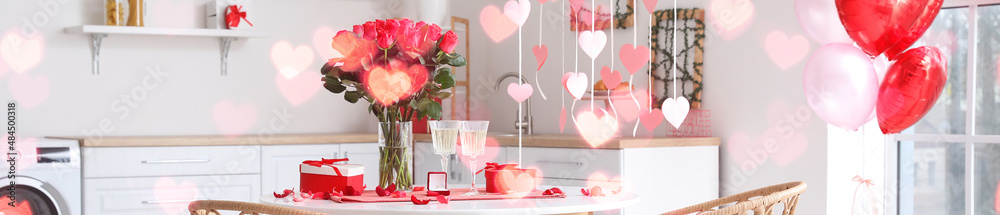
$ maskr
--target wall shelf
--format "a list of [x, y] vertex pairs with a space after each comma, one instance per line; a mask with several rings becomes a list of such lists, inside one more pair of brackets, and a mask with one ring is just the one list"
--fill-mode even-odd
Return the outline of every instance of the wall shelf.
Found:
[[221, 75], [227, 75], [228, 55], [231, 42], [243, 38], [254, 38], [265, 37], [265, 33], [254, 30], [203, 29], [163, 28], [145, 27], [123, 26], [91, 25], [83, 25], [65, 28], [65, 32], [71, 34], [91, 34], [91, 40], [93, 74], [99, 74], [99, 68], [100, 52], [102, 40], [110, 35], [136, 35], [159, 36], [173, 36], [206, 37], [217, 38], [220, 40], [221, 62]]

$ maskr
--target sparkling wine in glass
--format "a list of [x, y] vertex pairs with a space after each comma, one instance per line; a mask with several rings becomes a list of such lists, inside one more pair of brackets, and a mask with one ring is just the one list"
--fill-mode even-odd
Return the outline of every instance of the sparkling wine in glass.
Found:
[[452, 155], [456, 153], [456, 145], [459, 134], [459, 121], [451, 120], [442, 120], [438, 121], [428, 121], [431, 131], [434, 153], [442, 156], [441, 163], [443, 172], [448, 172], [448, 156]]
[[476, 159], [478, 155], [483, 155], [485, 151], [485, 143], [489, 122], [490, 121], [462, 121], [460, 127], [460, 135], [463, 155], [471, 157], [470, 167], [472, 178], [470, 191], [461, 195], [467, 196], [480, 194], [475, 186], [475, 174], [477, 167], [477, 163]]

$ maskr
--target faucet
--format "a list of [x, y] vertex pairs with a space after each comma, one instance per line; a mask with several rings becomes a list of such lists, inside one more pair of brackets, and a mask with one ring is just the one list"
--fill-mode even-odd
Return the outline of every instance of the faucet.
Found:
[[[525, 104], [526, 114], [522, 115], [519, 109], [518, 119], [524, 119], [519, 121], [515, 121], [515, 129], [521, 130], [523, 134], [527, 135], [531, 135], [533, 130], [532, 122], [531, 105], [530, 99], [526, 99]], [[505, 79], [510, 78], [518, 78], [518, 74], [513, 72], [509, 72], [504, 74], [496, 81], [495, 90], [499, 91], [502, 83]], [[523, 76], [519, 79], [523, 83], [529, 83]]]

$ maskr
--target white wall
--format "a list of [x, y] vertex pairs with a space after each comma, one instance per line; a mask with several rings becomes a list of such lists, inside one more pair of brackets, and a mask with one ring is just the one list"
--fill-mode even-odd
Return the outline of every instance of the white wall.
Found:
[[[750, 22], [745, 32], [728, 41], [721, 38], [717, 31], [711, 30], [707, 34], [705, 50], [703, 108], [711, 111], [712, 130], [714, 135], [723, 138], [721, 166], [722, 194], [727, 195], [769, 185], [792, 181], [806, 181], [810, 187], [800, 200], [798, 210], [805, 214], [818, 214], [826, 212], [826, 176], [827, 155], [825, 123], [813, 115], [806, 105], [802, 89], [802, 73], [808, 53], [787, 69], [780, 69], [767, 55], [764, 39], [773, 31], [780, 31], [790, 36], [799, 36], [808, 39], [796, 20], [792, 1], [752, 1], [754, 18]], [[558, 119], [561, 105], [559, 80], [563, 71], [571, 71], [576, 47], [574, 35], [558, 16], [549, 17], [560, 13], [562, 1], [548, 3], [544, 6], [543, 41], [549, 48], [549, 58], [539, 77], [543, 81], [541, 88], [549, 98], [545, 101], [537, 91], [531, 98], [536, 133], [550, 134], [559, 132]], [[478, 55], [470, 57], [474, 70], [474, 80], [487, 85], [473, 87], [492, 90], [495, 77], [503, 73], [517, 71], [517, 33], [497, 44], [487, 38], [479, 22], [479, 13], [487, 4], [502, 8], [505, 1], [499, 0], [480, 1], [452, 1], [456, 16], [469, 17], [474, 25], [472, 50], [487, 50], [487, 56]], [[504, 92], [505, 84], [499, 93], [473, 93], [474, 98], [485, 98], [488, 108], [473, 109], [493, 120], [491, 128], [498, 131], [514, 132], [515, 104]], [[534, 60], [530, 48], [538, 44], [540, 8], [537, 1], [532, 1], [532, 14], [522, 29], [523, 73], [534, 86]], [[597, 59], [596, 70], [612, 63], [628, 78], [619, 60], [609, 54], [613, 49], [616, 53], [622, 44], [632, 43], [633, 29], [615, 30], [614, 48], [609, 44]], [[711, 1], [684, 0], [677, 4], [683, 8], [708, 8]], [[649, 15], [643, 6], [638, 6], [638, 27], [648, 26]], [[581, 71], [590, 76], [590, 59], [581, 52], [578, 64]], [[640, 44], [644, 40], [649, 31], [642, 27], [638, 31]], [[656, 9], [672, 8], [671, 1], [660, 1]], [[814, 50], [820, 45], [810, 40], [808, 50]], [[562, 51], [567, 55], [565, 67], [560, 64]], [[566, 133], [577, 133], [570, 122], [566, 129]], [[637, 76], [635, 83], [645, 83], [645, 79]], [[773, 140], [776, 145], [764, 145], [765, 140]], [[662, 137], [665, 124], [657, 128]], [[622, 126], [631, 129], [632, 124]], [[609, 4], [603, 0], [598, 3]]]
[[[142, 135], [182, 135], [240, 133], [250, 135], [272, 131], [276, 133], [303, 133], [369, 131], [368, 123], [374, 119], [364, 114], [365, 106], [346, 103], [342, 97], [322, 89], [318, 71], [324, 60], [318, 53], [302, 74], [314, 76], [315, 94], [297, 106], [285, 99], [277, 85], [278, 71], [270, 57], [272, 46], [280, 41], [288, 41], [293, 47], [303, 45], [314, 53], [313, 36], [318, 28], [346, 29], [387, 12], [382, 2], [309, 0], [281, 1], [258, 0], [254, 2], [254, 28], [269, 33], [268, 37], [233, 42], [229, 60], [229, 76], [220, 76], [220, 43], [218, 39], [185, 37], [111, 35], [104, 40], [101, 52], [101, 75], [91, 75], [90, 36], [64, 33], [66, 27], [102, 23], [103, 0], [45, 0], [41, 1], [9, 1], [0, 6], [0, 32], [20, 31], [23, 17], [29, 20], [37, 14], [49, 17], [48, 22], [38, 28], [38, 36], [45, 42], [40, 64], [18, 75], [47, 79], [48, 86], [32, 85], [40, 88], [32, 93], [22, 93], [21, 97], [44, 98], [41, 103], [28, 109], [23, 102], [18, 114], [19, 134], [24, 136], [85, 135], [85, 131], [98, 131], [103, 120], [113, 128], [100, 133], [113, 136]], [[169, 18], [176, 21], [167, 24], [182, 27], [202, 27], [201, 5], [208, 0], [148, 0], [149, 25], [157, 23], [155, 19]], [[245, 111], [247, 121], [213, 120], [213, 109], [222, 102], [230, 102]], [[148, 75], [146, 69], [155, 67], [167, 75], [160, 81], [150, 81], [144, 100], [136, 102], [135, 107], [123, 106], [121, 96], [134, 93], [142, 98], [143, 81]], [[12, 80], [16, 73], [0, 65], [0, 100], [13, 100]], [[49, 2], [59, 7], [50, 15], [46, 14], [38, 2]], [[227, 133], [216, 123], [235, 127]], [[311, 89], [301, 87], [300, 92], [308, 95]], [[221, 111], [220, 114], [241, 112]], [[45, 98], [41, 91], [49, 91]]]

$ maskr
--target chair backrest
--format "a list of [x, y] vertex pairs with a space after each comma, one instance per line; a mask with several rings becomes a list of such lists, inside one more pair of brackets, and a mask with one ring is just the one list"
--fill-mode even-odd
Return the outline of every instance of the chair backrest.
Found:
[[799, 198], [806, 188], [806, 183], [800, 181], [774, 185], [737, 194], [706, 202], [666, 213], [663, 215], [682, 215], [686, 214], [711, 215], [738, 215], [749, 214], [748, 211], [753, 211], [753, 215], [771, 215], [775, 208], [779, 203], [783, 203], [783, 208], [780, 209], [783, 215], [793, 215]]
[[190, 203], [188, 209], [192, 215], [220, 215], [218, 210], [231, 211], [240, 211], [240, 214], [247, 214], [258, 215], [262, 214], [285, 215], [325, 215], [322, 213], [314, 212], [291, 208], [253, 203], [233, 201], [215, 200], [198, 200]]

